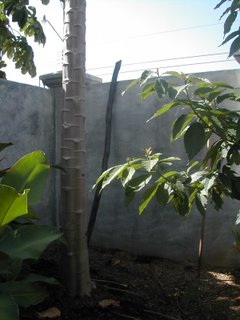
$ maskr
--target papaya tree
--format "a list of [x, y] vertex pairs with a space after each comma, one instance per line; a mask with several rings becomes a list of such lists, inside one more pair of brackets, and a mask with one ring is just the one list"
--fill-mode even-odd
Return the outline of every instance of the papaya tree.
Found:
[[86, 0], [66, 0], [64, 11], [64, 51], [63, 74], [63, 84], [64, 100], [62, 112], [62, 163], [67, 172], [62, 175], [63, 215], [63, 220], [62, 224], [64, 234], [68, 243], [69, 249], [67, 257], [67, 284], [71, 295], [89, 295], [91, 287], [89, 271], [88, 253], [86, 233], [86, 184], [85, 177], [86, 173], [85, 160], [85, 115], [84, 111], [85, 103], [85, 32], [86, 10]]

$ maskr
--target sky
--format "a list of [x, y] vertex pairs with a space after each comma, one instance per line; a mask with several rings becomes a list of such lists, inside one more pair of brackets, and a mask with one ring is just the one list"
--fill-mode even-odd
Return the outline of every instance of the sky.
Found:
[[[220, 46], [223, 39], [223, 21], [218, 21], [224, 7], [217, 10], [213, 9], [220, 0], [87, 0], [86, 41], [87, 45], [86, 54], [86, 65], [87, 73], [100, 77], [105, 81], [110, 81], [114, 66], [118, 60], [122, 60], [122, 67], [120, 71], [119, 80], [138, 78], [144, 69], [157, 68], [162, 72], [173, 70], [185, 72], [198, 72], [214, 70], [235, 69], [239, 67], [235, 60], [227, 58], [229, 45]], [[47, 37], [47, 42], [44, 47], [37, 45], [32, 42], [35, 54], [35, 59], [38, 75], [34, 78], [21, 74], [19, 70], [15, 70], [14, 65], [9, 62], [6, 70], [8, 79], [35, 85], [40, 85], [39, 76], [44, 74], [61, 71], [61, 60], [63, 44], [59, 37], [50, 25], [50, 22], [60, 36], [63, 36], [63, 12], [62, 3], [58, 0], [51, 0], [48, 6], [41, 5], [39, 0], [30, 0], [31, 5], [36, 6], [40, 22], [45, 14], [47, 21], [43, 25], [44, 31]]]

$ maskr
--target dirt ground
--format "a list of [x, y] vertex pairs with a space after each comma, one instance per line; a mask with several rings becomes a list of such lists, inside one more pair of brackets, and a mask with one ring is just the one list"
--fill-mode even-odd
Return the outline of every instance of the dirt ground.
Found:
[[[201, 273], [201, 278], [197, 278], [197, 268], [192, 265], [184, 265], [169, 260], [135, 256], [121, 251], [115, 251], [92, 248], [90, 252], [91, 275], [95, 288], [90, 299], [72, 301], [67, 297], [64, 291], [58, 288], [52, 288], [50, 298], [43, 303], [26, 310], [21, 309], [21, 320], [37, 320], [41, 315], [43, 319], [49, 319], [42, 313], [50, 308], [49, 317], [58, 320], [95, 320], [99, 319], [108, 320], [137, 320], [165, 319], [174, 320], [240, 320], [240, 269], [228, 270], [221, 268], [209, 268], [205, 266]], [[52, 275], [57, 274], [58, 262], [42, 260], [39, 269]]]

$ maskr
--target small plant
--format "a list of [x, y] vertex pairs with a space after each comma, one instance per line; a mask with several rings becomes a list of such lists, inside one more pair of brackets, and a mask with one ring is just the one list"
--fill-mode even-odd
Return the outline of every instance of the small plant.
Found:
[[[0, 310], [1, 318], [5, 320], [15, 320], [19, 319], [19, 310], [18, 306], [25, 307], [37, 304], [44, 300], [48, 295], [46, 289], [41, 286], [40, 283], [59, 284], [55, 279], [35, 274], [27, 274], [24, 278], [21, 274], [23, 262], [28, 259], [38, 259], [48, 245], [55, 240], [59, 239], [61, 236], [57, 230], [51, 226], [31, 224], [31, 219], [37, 217], [29, 207], [36, 204], [40, 201], [47, 179], [50, 166], [47, 164], [45, 156], [41, 151], [35, 151], [25, 156], [18, 161], [10, 168], [1, 170], [2, 179], [0, 185]], [[0, 150], [2, 150], [11, 144], [0, 144]], [[20, 222], [18, 218], [24, 218], [24, 222]]]
[[[119, 179], [125, 189], [126, 200], [127, 204], [134, 199], [136, 193], [144, 189], [139, 208], [139, 214], [143, 212], [151, 200], [155, 197], [159, 204], [164, 205], [172, 203], [176, 211], [183, 216], [189, 216], [194, 202], [201, 214], [205, 215], [208, 202], [212, 202], [217, 210], [221, 208], [225, 195], [236, 199], [240, 199], [240, 178], [234, 170], [234, 165], [240, 164], [240, 151], [238, 142], [240, 138], [240, 119], [239, 112], [221, 107], [221, 102], [226, 101], [235, 102], [239, 101], [239, 90], [225, 83], [214, 82], [194, 76], [169, 71], [164, 77], [155, 72], [147, 71], [133, 84], [140, 83], [142, 102], [155, 93], [163, 104], [148, 121], [152, 120], [176, 109], [180, 115], [173, 123], [170, 141], [174, 141], [183, 137], [185, 150], [189, 161], [185, 165], [185, 170], [172, 170], [173, 161], [180, 160], [175, 157], [163, 157], [158, 153], [152, 155], [148, 148], [144, 158], [134, 158], [121, 165], [116, 166], [104, 172], [96, 182], [103, 181], [102, 190], [115, 179]], [[196, 156], [205, 149], [205, 155], [196, 160]], [[170, 81], [166, 76], [171, 76]]]

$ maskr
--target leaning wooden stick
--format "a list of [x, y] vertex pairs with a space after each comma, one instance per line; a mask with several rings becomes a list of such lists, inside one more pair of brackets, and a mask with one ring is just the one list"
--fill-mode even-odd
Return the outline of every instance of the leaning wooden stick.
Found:
[[[106, 123], [105, 142], [103, 158], [102, 163], [102, 174], [108, 167], [108, 163], [110, 152], [111, 140], [112, 118], [112, 111], [115, 97], [116, 93], [117, 84], [117, 80], [122, 61], [121, 60], [117, 62], [116, 62], [110, 86], [106, 112], [106, 116], [105, 123]], [[101, 198], [101, 194], [100, 191], [102, 186], [102, 182], [97, 185], [92, 206], [88, 225], [87, 234], [87, 239], [88, 245], [89, 245], [94, 227]]]

